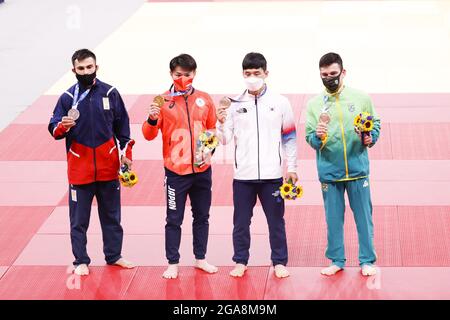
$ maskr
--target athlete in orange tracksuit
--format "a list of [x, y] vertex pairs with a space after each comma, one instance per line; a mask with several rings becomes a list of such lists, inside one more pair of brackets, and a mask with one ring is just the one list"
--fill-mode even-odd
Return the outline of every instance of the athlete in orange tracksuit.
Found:
[[194, 89], [192, 85], [197, 66], [195, 60], [189, 55], [183, 54], [171, 59], [170, 66], [171, 75], [174, 82], [168, 91], [163, 94], [167, 100], [161, 108], [156, 102], [152, 103], [149, 109], [149, 117], [143, 124], [142, 130], [144, 137], [148, 140], [153, 140], [160, 130], [162, 134], [167, 204], [165, 234], [166, 256], [170, 265], [162, 276], [167, 279], [176, 278], [178, 274], [178, 265], [180, 257], [179, 250], [181, 238], [181, 226], [183, 221], [186, 199], [188, 195], [192, 204], [193, 222], [193, 249], [196, 260], [195, 266], [209, 273], [217, 273], [217, 268], [205, 261], [209, 229], [209, 211], [211, 204], [211, 166], [208, 162], [200, 166], [196, 166], [196, 144], [201, 133], [206, 130], [215, 130], [216, 120], [215, 106], [211, 98], [207, 93]]

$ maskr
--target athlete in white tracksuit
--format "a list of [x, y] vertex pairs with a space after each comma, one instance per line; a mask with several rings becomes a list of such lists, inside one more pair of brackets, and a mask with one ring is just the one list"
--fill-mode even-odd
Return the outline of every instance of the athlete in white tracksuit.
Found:
[[250, 225], [254, 207], [258, 197], [261, 203], [268, 222], [272, 262], [275, 267], [275, 274], [280, 277], [285, 277], [289, 275], [286, 267], [288, 256], [284, 216], [284, 201], [280, 196], [274, 195], [283, 182], [283, 159], [285, 154], [287, 158], [287, 169], [286, 180], [290, 178], [295, 182], [297, 181], [296, 168], [297, 154], [295, 121], [289, 100], [285, 97], [271, 91], [264, 81], [268, 74], [265, 57], [258, 53], [249, 53], [243, 60], [243, 75], [248, 89], [241, 95], [228, 100], [231, 104], [224, 103], [218, 108], [217, 115], [218, 119], [217, 132], [222, 144], [228, 144], [234, 137], [235, 149], [234, 174], [233, 188], [234, 218], [233, 240], [234, 252], [233, 260], [236, 264], [236, 268], [230, 274], [234, 276], [243, 276], [249, 259], [250, 237]]

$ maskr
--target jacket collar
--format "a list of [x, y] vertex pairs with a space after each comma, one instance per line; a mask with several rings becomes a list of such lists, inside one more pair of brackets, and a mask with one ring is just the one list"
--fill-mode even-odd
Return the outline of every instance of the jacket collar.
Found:
[[[173, 83], [170, 87], [168, 92], [170, 93], [174, 93], [175, 91], [174, 85]], [[195, 90], [194, 86], [193, 88], [192, 86], [191, 89], [189, 93], [187, 95], [189, 96], [194, 94]]]
[[101, 84], [101, 81], [97, 78], [95, 78], [94, 81], [93, 85], [89, 88], [88, 88], [84, 86], [80, 83], [78, 81], [75, 85], [74, 84], [72, 88], [75, 88], [76, 85], [79, 84], [80, 92], [83, 92], [87, 90], [87, 89], [91, 89], [91, 90], [97, 87]]
[[329, 90], [325, 89], [324, 88], [323, 94], [329, 98], [332, 97], [339, 97], [341, 93], [345, 90], [346, 86], [344, 84], [337, 92], [331, 93], [327, 91]]
[[[264, 84], [264, 87], [262, 91], [256, 96], [258, 99], [265, 95], [267, 92], [268, 88], [267, 84]], [[255, 96], [249, 93], [248, 89], [246, 89], [242, 95], [242, 96], [248, 99], [250, 98], [254, 100]]]

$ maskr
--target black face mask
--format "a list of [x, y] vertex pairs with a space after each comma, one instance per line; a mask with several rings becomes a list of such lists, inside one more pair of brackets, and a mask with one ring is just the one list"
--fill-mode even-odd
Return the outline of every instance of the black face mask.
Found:
[[96, 77], [96, 72], [95, 72], [91, 74], [79, 75], [81, 74], [76, 74], [76, 77], [80, 84], [85, 87], [90, 86], [93, 84], [94, 80]]
[[322, 78], [322, 81], [324, 85], [330, 93], [332, 93], [336, 92], [339, 87], [340, 81], [339, 79], [341, 74], [340, 72], [339, 75], [336, 76], [331, 78]]

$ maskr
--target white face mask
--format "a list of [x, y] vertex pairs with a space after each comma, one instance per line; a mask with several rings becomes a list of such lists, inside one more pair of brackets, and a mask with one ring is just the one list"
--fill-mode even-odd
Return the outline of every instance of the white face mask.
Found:
[[244, 81], [246, 86], [249, 91], [256, 91], [260, 89], [264, 84], [264, 79], [259, 77], [249, 76], [251, 77], [244, 78]]

